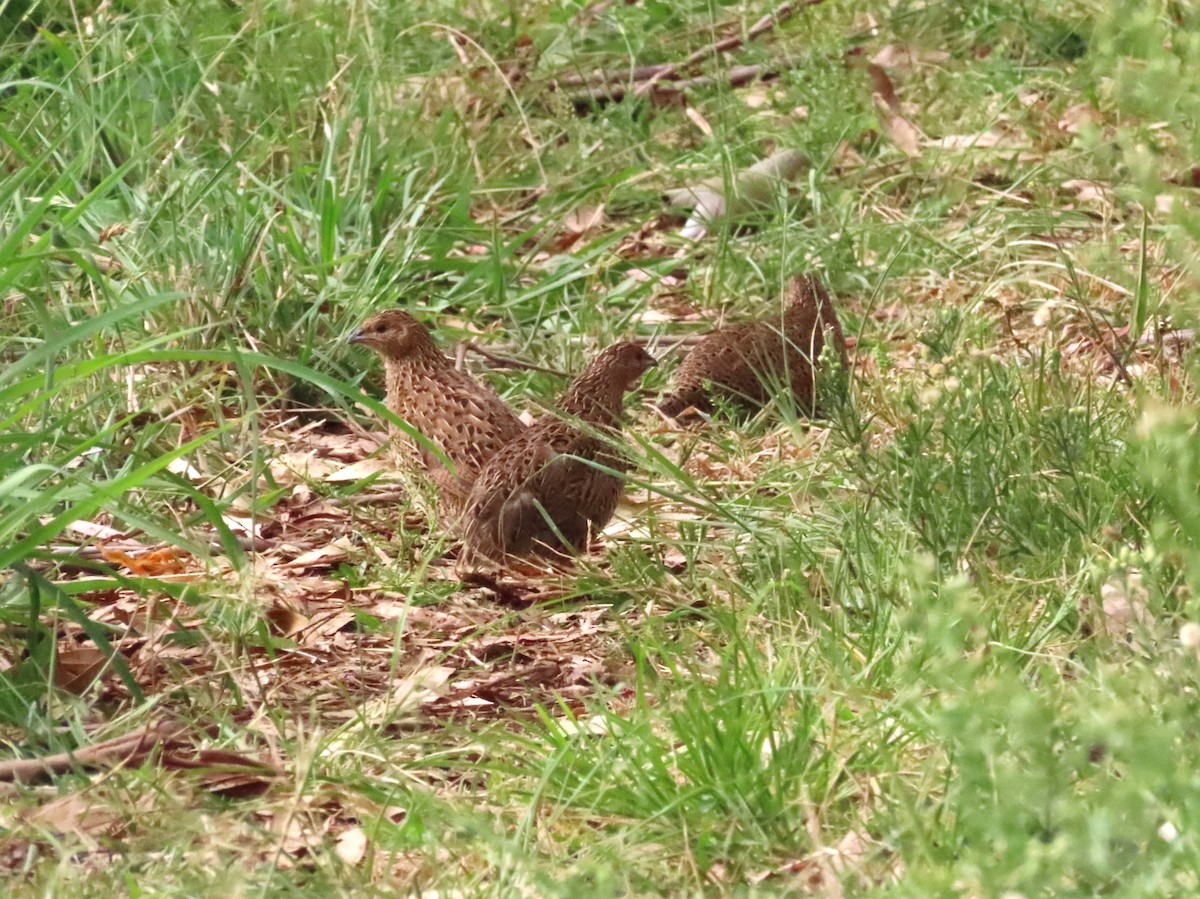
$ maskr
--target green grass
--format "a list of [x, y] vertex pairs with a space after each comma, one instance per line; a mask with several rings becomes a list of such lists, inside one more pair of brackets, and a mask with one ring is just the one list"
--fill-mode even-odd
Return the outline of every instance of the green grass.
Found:
[[[9, 790], [0, 820], [0, 864], [12, 895], [797, 895], [1195, 895], [1200, 864], [1200, 791], [1193, 776], [1200, 656], [1178, 636], [1200, 617], [1200, 456], [1190, 343], [1178, 354], [1162, 332], [1194, 323], [1198, 222], [1187, 175], [1196, 158], [1197, 16], [1185, 5], [1069, 0], [967, 4], [817, 4], [701, 72], [788, 60], [779, 80], [736, 90], [721, 84], [688, 93], [688, 108], [626, 99], [577, 114], [554, 76], [680, 60], [736, 23], [749, 28], [768, 5], [711, 3], [515, 4], [117, 3], [0, 2], [0, 741], [12, 758], [67, 752], [171, 716], [190, 725], [174, 756]], [[771, 309], [787, 275], [811, 267], [824, 273], [855, 346], [849, 400], [812, 425], [779, 410], [680, 433], [640, 405], [629, 428], [639, 465], [605, 555], [505, 599], [455, 581], [446, 538], [423, 524], [425, 501], [387, 480], [328, 481], [325, 476], [370, 452], [382, 412], [377, 362], [344, 339], [370, 312], [399, 302], [434, 324], [446, 346], [463, 337], [545, 368], [575, 372], [599, 345], [633, 337], [661, 341]], [[813, 168], [742, 228], [719, 223], [696, 244], [641, 226], [661, 214], [661, 190], [738, 172], [776, 147], [801, 148]], [[932, 139], [991, 133], [996, 145], [902, 154], [879, 123], [864, 62], [890, 44], [912, 47], [916, 63], [890, 70], [906, 116]], [[200, 748], [269, 760], [279, 773], [241, 792], [177, 761]], [[563, 383], [535, 369], [485, 373], [515, 406], [537, 412]], [[111, 552], [129, 545], [176, 548], [184, 574], [132, 570]], [[570, 242], [572, 213], [604, 204], [602, 225]], [[661, 388], [675, 356], [666, 352], [647, 391]]]

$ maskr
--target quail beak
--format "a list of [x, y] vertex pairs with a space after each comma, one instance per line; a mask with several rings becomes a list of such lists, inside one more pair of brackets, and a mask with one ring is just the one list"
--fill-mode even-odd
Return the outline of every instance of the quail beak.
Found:
[[355, 330], [348, 338], [348, 342], [354, 344], [362, 344], [366, 342], [366, 336], [362, 330]]

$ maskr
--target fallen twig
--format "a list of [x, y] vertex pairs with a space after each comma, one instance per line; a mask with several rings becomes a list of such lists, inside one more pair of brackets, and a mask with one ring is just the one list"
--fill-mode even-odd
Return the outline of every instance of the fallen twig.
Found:
[[73, 751], [35, 758], [0, 761], [0, 782], [31, 783], [79, 768], [111, 767], [124, 764], [137, 765], [156, 748], [187, 730], [187, 726], [181, 722], [163, 722], [155, 725], [150, 725], [132, 733]]
[[[758, 65], [744, 65], [731, 68], [722, 75], [710, 76], [699, 76], [687, 79], [672, 78], [668, 84], [658, 86], [659, 91], [672, 95], [681, 95], [687, 91], [710, 87], [722, 82], [733, 88], [741, 87], [755, 80], [772, 81], [781, 76], [779, 70]], [[621, 101], [628, 95], [631, 87], [637, 83], [597, 82], [589, 91], [571, 95], [569, 100], [578, 114], [598, 104]]]
[[755, 39], [789, 18], [801, 8], [805, 8], [821, 4], [825, 0], [802, 0], [798, 3], [789, 1], [779, 5], [774, 11], [763, 16], [743, 34], [737, 34], [714, 42], [695, 51], [681, 62], [668, 65], [662, 70], [641, 83], [635, 88], [634, 96], [640, 97], [651, 91], [658, 82], [668, 78], [681, 70], [685, 70], [706, 59], [719, 53], [738, 48], [747, 42]]
[[505, 369], [530, 370], [552, 375], [561, 378], [568, 378], [567, 374], [558, 370], [542, 366], [512, 357], [495, 353], [482, 347], [471, 341], [463, 341], [459, 346], [458, 352], [460, 356], [466, 352], [471, 351], [487, 360], [497, 367]]
[[676, 80], [680, 77], [673, 63], [659, 63], [627, 69], [598, 70], [589, 73], [565, 72], [553, 78], [558, 87], [577, 87], [587, 85], [601, 85], [622, 83], [627, 84], [644, 81], [652, 77], [659, 76], [666, 80]]
[[408, 497], [407, 491], [401, 490], [389, 490], [377, 492], [368, 492], [358, 493], [348, 496], [331, 497], [326, 502], [335, 507], [352, 507], [362, 505], [399, 503]]

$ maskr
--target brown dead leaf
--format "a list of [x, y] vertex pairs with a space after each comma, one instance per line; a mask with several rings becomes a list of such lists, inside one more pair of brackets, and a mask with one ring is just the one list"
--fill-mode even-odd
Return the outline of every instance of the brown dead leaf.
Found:
[[870, 63], [867, 68], [868, 74], [872, 84], [873, 92], [886, 106], [893, 114], [902, 114], [901, 105], [893, 81], [881, 65]]
[[882, 128], [895, 145], [911, 158], [920, 157], [923, 136], [919, 129], [905, 117], [893, 109], [883, 96], [876, 92], [873, 98]]
[[97, 242], [102, 244], [113, 238], [121, 235], [125, 233], [127, 229], [127, 225], [120, 223], [116, 223], [102, 228], [98, 235]]
[[836, 171], [843, 172], [860, 168], [865, 165], [865, 159], [852, 147], [848, 141], [842, 140], [833, 154], [833, 166]]
[[947, 62], [950, 58], [950, 54], [943, 50], [920, 49], [910, 45], [901, 43], [886, 45], [878, 51], [871, 61], [872, 65], [883, 68], [888, 68], [900, 71], [910, 71], [922, 65], [935, 65]]
[[1094, 203], [1106, 209], [1112, 208], [1112, 197], [1108, 187], [1098, 182], [1085, 179], [1071, 179], [1060, 185], [1065, 189], [1073, 192], [1079, 201], [1083, 203]]
[[687, 557], [676, 547], [672, 545], [667, 547], [662, 556], [662, 563], [665, 568], [675, 574], [679, 574], [685, 571], [688, 567], [689, 563]]
[[203, 777], [204, 786], [209, 793], [224, 799], [235, 800], [257, 798], [267, 794], [276, 779], [252, 772], [235, 772], [207, 772]]
[[276, 603], [264, 612], [264, 616], [268, 623], [273, 634], [290, 637], [303, 630], [309, 623], [309, 619], [291, 606], [281, 603]]
[[336, 462], [316, 455], [312, 450], [283, 452], [268, 463], [268, 469], [277, 483], [284, 486], [290, 486], [305, 481], [323, 481], [340, 468]]
[[1077, 134], [1086, 127], [1097, 123], [1101, 120], [1100, 115], [1089, 103], [1078, 103], [1067, 108], [1057, 122], [1056, 126], [1059, 131], [1070, 134]]
[[928, 139], [923, 142], [923, 146], [953, 151], [959, 151], [973, 149], [984, 149], [1012, 145], [1013, 137], [998, 128], [976, 134], [951, 135], [936, 139]]
[[294, 570], [319, 570], [331, 568], [349, 558], [350, 553], [356, 550], [353, 540], [347, 536], [340, 536], [330, 543], [302, 553], [291, 560], [283, 563], [284, 567]]
[[126, 534], [109, 526], [81, 520], [69, 523], [65, 529], [84, 536], [107, 541], [126, 538]]
[[91, 254], [91, 261], [102, 274], [119, 274], [123, 269], [123, 263], [119, 260], [113, 257], [102, 254]]
[[165, 575], [184, 573], [188, 568], [187, 561], [191, 558], [187, 554], [170, 547], [140, 553], [136, 556], [120, 550], [111, 549], [101, 546], [100, 550], [105, 559], [111, 563], [120, 565], [137, 577], [161, 577]]
[[[832, 896], [843, 896], [842, 885], [836, 875], [860, 869], [866, 857], [870, 840], [858, 831], [850, 831], [839, 840], [836, 846], [821, 848], [801, 858], [784, 864], [774, 869], [757, 872], [749, 875], [748, 880], [756, 885], [770, 879], [788, 878], [794, 881], [799, 890], [809, 895]], [[897, 861], [885, 869], [887, 876], [879, 879], [891, 880], [901, 869]]]
[[441, 696], [448, 680], [456, 673], [456, 669], [448, 666], [426, 666], [394, 681], [390, 695], [364, 703], [358, 711], [362, 719], [369, 724], [379, 724], [386, 723], [415, 710]]
[[91, 643], [77, 644], [72, 641], [59, 644], [55, 654], [53, 679], [57, 687], [77, 695], [84, 693], [106, 669], [109, 660], [100, 649]]
[[335, 635], [343, 631], [357, 619], [354, 612], [343, 608], [327, 614], [314, 616], [299, 633], [301, 634], [300, 644], [306, 646], [320, 646], [327, 647]]
[[551, 245], [556, 249], [561, 252], [566, 250], [582, 239], [590, 236], [599, 230], [605, 222], [605, 207], [603, 203], [596, 205], [585, 205], [577, 207], [564, 217], [561, 230]]
[[78, 836], [91, 837], [113, 834], [119, 827], [119, 819], [112, 811], [92, 803], [87, 792], [74, 792], [55, 799], [29, 811], [23, 818], [25, 822], [61, 834], [74, 834]]

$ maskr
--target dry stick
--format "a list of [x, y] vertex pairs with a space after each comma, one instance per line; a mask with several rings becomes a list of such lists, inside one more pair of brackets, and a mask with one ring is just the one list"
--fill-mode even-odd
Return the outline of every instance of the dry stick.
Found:
[[693, 52], [683, 62], [670, 65], [660, 73], [639, 84], [633, 93], [635, 97], [643, 96], [651, 90], [657, 82], [683, 69], [689, 68], [697, 63], [721, 52], [738, 48], [748, 41], [753, 40], [791, 17], [799, 8], [820, 5], [825, 0], [801, 0], [801, 2], [784, 2], [772, 12], [765, 15], [754, 24], [744, 35], [740, 34], [716, 41]]
[[666, 80], [676, 80], [680, 77], [676, 71], [677, 66], [670, 63], [661, 63], [641, 66], [630, 69], [621, 69], [603, 70], [585, 74], [569, 72], [556, 76], [554, 80], [562, 87], [574, 87], [586, 85], [602, 85], [616, 83], [636, 83], [658, 76]]
[[[730, 88], [741, 87], [757, 79], [768, 81], [776, 79], [780, 76], [780, 71], [759, 65], [744, 65], [730, 68], [723, 76], [699, 76], [691, 79], [673, 80], [661, 89], [670, 94], [681, 93], [694, 89], [709, 87], [718, 83], [727, 83]], [[586, 109], [597, 103], [610, 102], [619, 102], [627, 96], [629, 89], [627, 84], [614, 83], [607, 85], [601, 84], [585, 93], [571, 95], [569, 99], [576, 110]]]
[[346, 496], [333, 497], [325, 501], [331, 505], [338, 508], [372, 504], [388, 504], [402, 501], [409, 495], [407, 491], [401, 490], [388, 490], [377, 492], [364, 492]]
[[30, 783], [79, 768], [93, 768], [121, 764], [137, 764], [146, 758], [154, 748], [186, 731], [188, 727], [181, 722], [165, 722], [145, 727], [132, 733], [70, 752], [30, 759], [17, 759], [0, 762], [0, 782]]
[[464, 353], [469, 350], [477, 354], [497, 366], [503, 368], [535, 371], [555, 376], [561, 378], [568, 378], [567, 374], [558, 370], [541, 366], [511, 357], [494, 353], [481, 347], [472, 341], [464, 341], [460, 346], [459, 352]]

